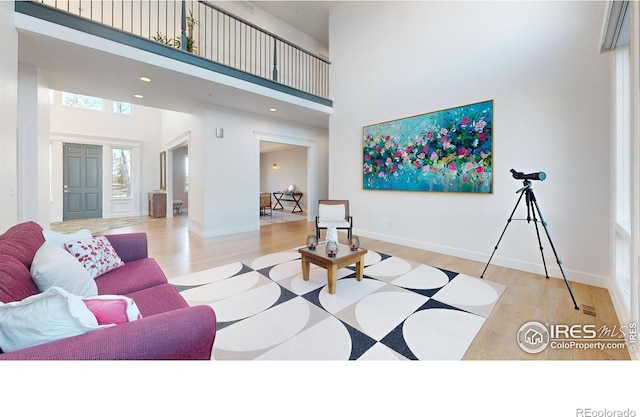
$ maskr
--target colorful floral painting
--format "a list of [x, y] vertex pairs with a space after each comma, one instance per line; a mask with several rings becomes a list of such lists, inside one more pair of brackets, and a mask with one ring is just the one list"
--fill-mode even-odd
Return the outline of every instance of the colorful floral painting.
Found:
[[363, 127], [364, 144], [363, 149], [363, 189], [488, 193], [492, 193], [493, 121], [493, 100], [482, 102]]

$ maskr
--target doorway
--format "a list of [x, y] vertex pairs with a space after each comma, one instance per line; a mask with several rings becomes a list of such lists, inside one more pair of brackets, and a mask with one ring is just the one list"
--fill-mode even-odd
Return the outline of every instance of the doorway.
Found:
[[[310, 194], [308, 161], [310, 149], [306, 146], [270, 141], [260, 141], [259, 176], [260, 195], [268, 193], [271, 198], [271, 210], [266, 212], [259, 211], [260, 226], [265, 226], [270, 224], [283, 222], [307, 220], [309, 204], [308, 203]], [[301, 194], [295, 198], [280, 194], [279, 198], [284, 197], [278, 202], [274, 196], [274, 192], [286, 191], [290, 189]], [[269, 213], [266, 217], [263, 213]], [[296, 203], [295, 199], [300, 200]]]
[[182, 134], [171, 141], [167, 145], [167, 189], [166, 189], [168, 201], [168, 214], [170, 213], [179, 215], [188, 213], [189, 209], [189, 185], [190, 181], [189, 172], [189, 155], [191, 132], [187, 131]]
[[171, 184], [174, 214], [182, 214], [188, 212], [189, 202], [188, 196], [189, 190], [189, 162], [188, 143], [172, 150], [172, 184]]
[[307, 207], [308, 185], [307, 173], [308, 147], [271, 142], [266, 142], [262, 141], [260, 144], [260, 192], [270, 192], [287, 190], [292, 185], [296, 191], [304, 193], [301, 203], [305, 212]]
[[65, 143], [63, 147], [63, 221], [70, 220], [96, 218], [102, 218], [102, 146]]

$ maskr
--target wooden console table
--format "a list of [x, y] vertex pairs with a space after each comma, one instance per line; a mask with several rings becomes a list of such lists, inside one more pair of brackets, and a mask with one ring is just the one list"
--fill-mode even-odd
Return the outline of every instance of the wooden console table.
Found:
[[293, 192], [277, 191], [272, 193], [277, 202], [274, 205], [273, 210], [283, 210], [284, 208], [281, 203], [281, 201], [291, 201], [295, 203], [292, 213], [299, 212], [303, 211], [300, 205], [300, 201], [303, 196], [303, 192]]
[[150, 192], [148, 194], [148, 210], [149, 216], [156, 218], [161, 218], [166, 217], [166, 193]]

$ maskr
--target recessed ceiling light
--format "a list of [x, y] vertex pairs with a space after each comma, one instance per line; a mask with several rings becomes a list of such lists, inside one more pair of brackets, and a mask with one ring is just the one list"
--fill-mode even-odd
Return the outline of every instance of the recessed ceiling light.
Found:
[[274, 112], [278, 111], [277, 110], [276, 108], [270, 108], [269, 111]]
[[142, 81], [147, 82], [151, 82], [151, 79], [149, 77], [143, 76], [139, 78]]
[[134, 97], [137, 98], [141, 99], [145, 97], [144, 96], [140, 94], [135, 94]]

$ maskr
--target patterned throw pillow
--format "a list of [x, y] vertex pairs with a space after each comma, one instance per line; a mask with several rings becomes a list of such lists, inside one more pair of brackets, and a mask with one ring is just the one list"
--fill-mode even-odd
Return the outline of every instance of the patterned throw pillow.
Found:
[[115, 251], [106, 237], [102, 236], [98, 236], [90, 239], [78, 240], [70, 241], [65, 243], [66, 250], [73, 255], [87, 270], [94, 279], [110, 271], [118, 268], [124, 265], [124, 263]]

